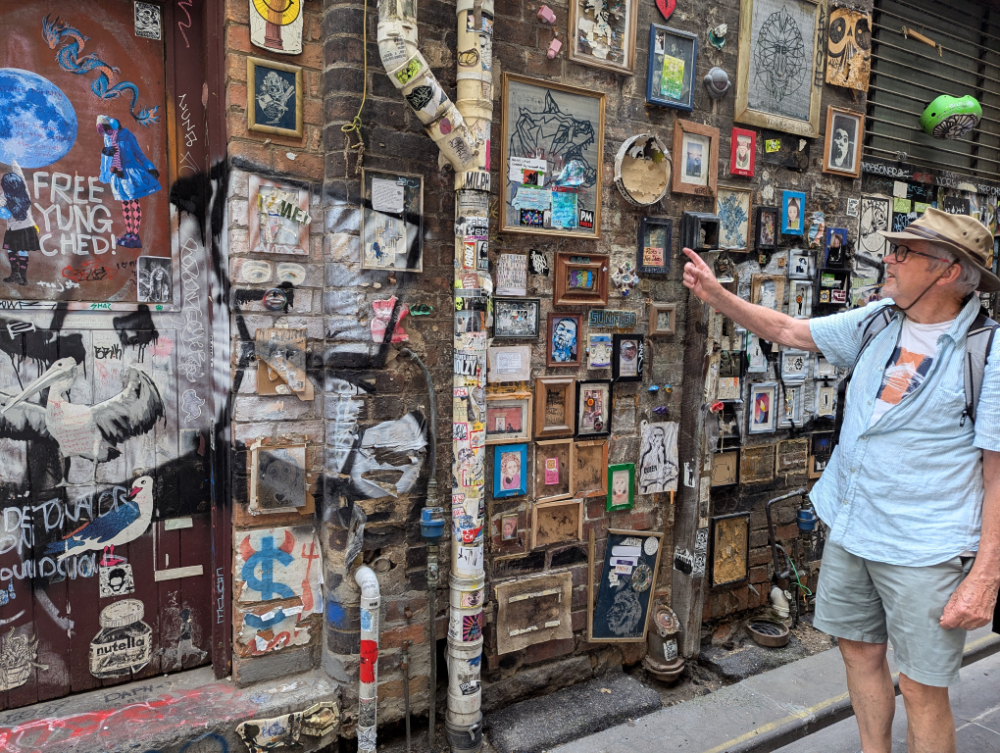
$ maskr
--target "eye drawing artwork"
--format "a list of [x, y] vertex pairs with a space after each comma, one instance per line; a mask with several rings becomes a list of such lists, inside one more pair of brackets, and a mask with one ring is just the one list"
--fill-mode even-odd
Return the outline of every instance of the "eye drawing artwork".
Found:
[[843, 7], [830, 9], [828, 36], [826, 73], [826, 83], [867, 92], [871, 70], [871, 15]]

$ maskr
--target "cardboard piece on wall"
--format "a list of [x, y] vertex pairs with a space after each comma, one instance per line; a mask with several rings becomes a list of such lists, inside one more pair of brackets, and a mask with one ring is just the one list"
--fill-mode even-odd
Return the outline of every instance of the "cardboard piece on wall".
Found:
[[256, 331], [255, 348], [259, 363], [257, 375], [257, 392], [261, 395], [289, 395], [294, 394], [302, 401], [314, 401], [314, 388], [306, 372], [306, 329], [268, 328]]
[[306, 445], [294, 445], [264, 446], [257, 444], [251, 447], [250, 496], [248, 511], [251, 515], [272, 514], [288, 512], [297, 512], [303, 516], [315, 513], [315, 501], [312, 491], [315, 479], [306, 471]]
[[498, 604], [497, 623], [497, 654], [504, 654], [523, 649], [534, 644], [555, 640], [573, 638], [570, 612], [572, 597], [572, 574], [568, 572], [502, 583], [496, 586], [496, 596]]

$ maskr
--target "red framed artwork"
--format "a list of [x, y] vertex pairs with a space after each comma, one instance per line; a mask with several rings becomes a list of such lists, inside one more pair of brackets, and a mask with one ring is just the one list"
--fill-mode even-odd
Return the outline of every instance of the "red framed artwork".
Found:
[[731, 136], [730, 175], [753, 177], [755, 172], [755, 158], [757, 135], [755, 131], [733, 127]]

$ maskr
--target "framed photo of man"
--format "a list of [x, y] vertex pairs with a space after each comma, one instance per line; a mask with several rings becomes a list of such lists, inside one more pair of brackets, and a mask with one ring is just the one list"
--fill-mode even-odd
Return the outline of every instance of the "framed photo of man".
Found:
[[854, 178], [859, 177], [861, 168], [861, 150], [864, 131], [865, 115], [830, 105], [827, 110], [826, 128], [824, 142], [823, 172]]
[[546, 365], [550, 367], [577, 367], [581, 365], [582, 315], [574, 313], [550, 313], [548, 317], [547, 350], [547, 358]]

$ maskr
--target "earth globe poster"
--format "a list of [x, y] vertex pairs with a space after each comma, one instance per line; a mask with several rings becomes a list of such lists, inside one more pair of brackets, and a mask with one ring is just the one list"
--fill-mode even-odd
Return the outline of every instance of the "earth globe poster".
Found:
[[111, 308], [107, 304], [137, 302], [137, 259], [141, 256], [171, 257], [164, 42], [137, 35], [132, 0], [51, 0], [43, 4], [31, 3], [6, 10], [4, 43], [0, 48], [0, 235], [0, 300], [73, 301], [72, 308]]

